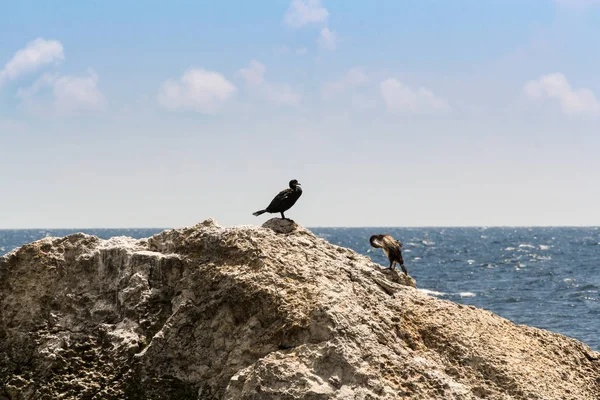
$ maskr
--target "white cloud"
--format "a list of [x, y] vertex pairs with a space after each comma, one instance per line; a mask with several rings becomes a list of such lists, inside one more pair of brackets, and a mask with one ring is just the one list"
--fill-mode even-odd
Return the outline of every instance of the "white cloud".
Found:
[[89, 70], [87, 76], [60, 76], [54, 83], [53, 88], [53, 92], [55, 99], [55, 105], [58, 112], [63, 113], [72, 113], [82, 111], [95, 111], [104, 108], [105, 102], [105, 98], [97, 87], [99, 79], [97, 74], [93, 70]]
[[342, 79], [336, 81], [328, 82], [323, 85], [322, 92], [323, 97], [327, 98], [331, 98], [347, 90], [366, 85], [370, 80], [369, 76], [364, 71], [363, 67], [355, 67], [350, 69]]
[[18, 97], [25, 101], [29, 101], [33, 99], [35, 95], [47, 87], [51, 87], [58, 78], [59, 75], [57, 74], [46, 73], [39, 77], [30, 87], [24, 88], [19, 88], [17, 92], [17, 97]]
[[17, 93], [17, 97], [21, 98], [27, 106], [48, 109], [40, 102], [39, 93], [50, 87], [52, 106], [53, 111], [58, 114], [72, 114], [85, 111], [97, 111], [103, 109], [105, 105], [105, 99], [98, 87], [99, 77], [91, 68], [85, 76], [60, 76], [57, 74], [45, 74], [40, 77], [28, 88], [20, 88]]
[[219, 73], [200, 69], [188, 69], [178, 80], [170, 79], [163, 83], [158, 94], [158, 101], [161, 106], [169, 110], [189, 110], [207, 114], [215, 114], [221, 109], [226, 101], [235, 95], [236, 87]]
[[423, 113], [450, 111], [450, 106], [446, 100], [433, 94], [429, 89], [422, 87], [416, 89], [412, 89], [395, 78], [391, 78], [380, 82], [380, 92], [383, 98], [388, 111], [393, 112]]
[[298, 28], [307, 24], [324, 22], [327, 20], [329, 13], [321, 4], [320, 0], [293, 0], [290, 5], [284, 17], [284, 22], [291, 27]]
[[56, 64], [64, 60], [64, 53], [62, 44], [58, 41], [54, 40], [49, 40], [38, 38], [26, 45], [26, 47], [16, 52], [12, 58], [0, 72], [0, 84], [6, 81], [15, 79], [25, 74], [33, 72], [43, 66], [49, 64]]
[[247, 68], [243, 68], [238, 71], [238, 75], [244, 79], [248, 88], [254, 91], [271, 103], [278, 105], [298, 105], [300, 101], [300, 95], [294, 92], [290, 85], [278, 83], [272, 83], [266, 80], [264, 76], [266, 71], [266, 67], [256, 60], [252, 60]]
[[559, 102], [563, 112], [568, 115], [591, 115], [600, 114], [600, 104], [591, 90], [586, 88], [578, 89], [573, 89], [564, 75], [559, 73], [554, 73], [543, 76], [537, 80], [533, 80], [526, 83], [523, 89], [526, 96], [533, 100], [553, 99]]
[[248, 87], [254, 88], [258, 87], [265, 83], [264, 75], [266, 71], [266, 67], [261, 63], [255, 60], [252, 60], [247, 68], [243, 68], [238, 71], [238, 74], [244, 79]]
[[304, 55], [308, 53], [308, 49], [306, 48], [297, 48], [295, 51], [296, 55]]
[[332, 51], [336, 49], [338, 40], [337, 35], [326, 27], [321, 30], [321, 31], [317, 41], [320, 47]]

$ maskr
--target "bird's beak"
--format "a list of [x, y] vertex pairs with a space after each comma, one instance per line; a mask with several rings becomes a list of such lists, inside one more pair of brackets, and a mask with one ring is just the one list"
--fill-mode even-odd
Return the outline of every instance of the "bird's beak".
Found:
[[301, 184], [300, 183], [296, 183], [297, 186], [301, 186]]

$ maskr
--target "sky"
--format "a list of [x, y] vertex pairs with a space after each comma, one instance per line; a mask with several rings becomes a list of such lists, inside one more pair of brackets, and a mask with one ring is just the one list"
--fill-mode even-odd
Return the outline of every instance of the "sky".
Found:
[[212, 216], [222, 225], [262, 224], [270, 215], [252, 216], [295, 178], [302, 184], [303, 195], [286, 216], [305, 226], [553, 226], [600, 225], [600, 44], [600, 0], [423, 0], [335, 1], [331, 0], [229, 1], [77, 1], [24, 0], [3, 3], [0, 22], [0, 228], [187, 227]]

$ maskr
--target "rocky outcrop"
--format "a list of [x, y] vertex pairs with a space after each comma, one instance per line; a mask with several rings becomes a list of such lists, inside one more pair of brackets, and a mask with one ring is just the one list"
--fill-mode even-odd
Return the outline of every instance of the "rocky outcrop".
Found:
[[487, 311], [433, 298], [417, 290], [413, 279], [393, 271], [386, 271], [355, 251], [332, 245], [291, 222], [272, 219], [262, 227], [224, 228], [209, 220], [190, 228], [166, 231], [148, 239], [114, 238], [106, 241], [80, 233], [63, 238], [49, 238], [24, 246], [0, 258], [0, 399], [396, 399], [600, 399], [600, 356], [578, 341], [540, 329], [516, 325]]

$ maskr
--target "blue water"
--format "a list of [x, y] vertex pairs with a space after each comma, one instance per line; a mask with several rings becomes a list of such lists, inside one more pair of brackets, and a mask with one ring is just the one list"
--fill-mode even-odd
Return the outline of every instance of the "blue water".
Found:
[[[416, 279], [417, 286], [440, 298], [488, 309], [514, 322], [546, 329], [579, 339], [600, 352], [600, 228], [312, 228], [315, 234], [335, 244], [351, 248], [370, 257], [384, 266], [390, 265], [381, 250], [371, 248], [367, 239], [374, 233], [388, 233], [403, 242], [405, 263], [410, 275]], [[26, 243], [48, 236], [62, 236], [79, 231], [106, 238], [123, 235], [139, 238], [151, 236], [162, 229], [86, 229], [82, 230], [0, 230], [0, 255]]]

